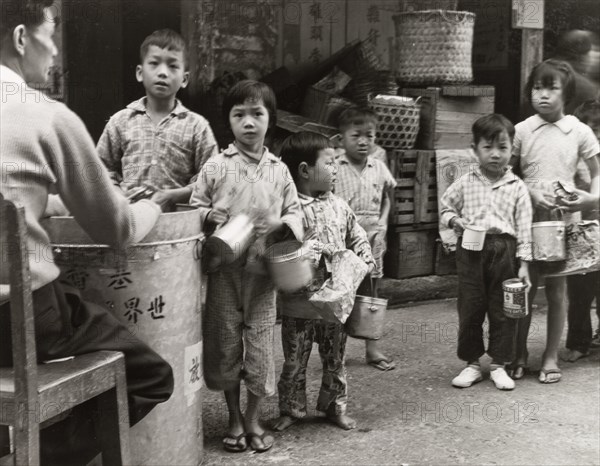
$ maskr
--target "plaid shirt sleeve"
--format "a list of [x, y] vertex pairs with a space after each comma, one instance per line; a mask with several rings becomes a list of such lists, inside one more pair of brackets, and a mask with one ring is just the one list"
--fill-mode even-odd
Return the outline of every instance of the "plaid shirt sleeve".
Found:
[[460, 217], [460, 213], [463, 205], [463, 199], [462, 186], [459, 179], [450, 185], [440, 200], [440, 223], [445, 226], [450, 227], [450, 221], [455, 217]]
[[396, 187], [397, 183], [395, 179], [387, 166], [388, 165], [382, 164], [382, 172], [383, 180], [384, 192], [385, 192]]
[[212, 208], [212, 193], [215, 182], [215, 178], [208, 173], [205, 166], [204, 166], [198, 176], [192, 187], [192, 193], [189, 204], [198, 208], [201, 213], [202, 225], [204, 226], [207, 217]]
[[99, 140], [96, 148], [99, 155], [104, 164], [107, 168], [111, 179], [114, 185], [119, 186], [121, 181], [123, 180], [122, 173], [122, 166], [121, 162], [123, 154], [120, 135], [118, 130], [118, 126], [115, 120], [115, 117], [111, 117], [107, 123]]
[[344, 205], [347, 229], [346, 230], [346, 247], [351, 250], [366, 263], [375, 265], [375, 261], [372, 255], [372, 250], [366, 232], [359, 224], [354, 213], [349, 206]]
[[189, 185], [192, 186], [198, 178], [200, 172], [207, 160], [218, 153], [218, 146], [212, 130], [209, 123], [206, 120], [202, 119], [198, 124], [193, 136], [194, 156], [194, 165], [196, 174], [191, 178]]
[[527, 187], [522, 181], [517, 181], [517, 200], [515, 208], [515, 226], [517, 241], [517, 257], [525, 261], [530, 261], [533, 259], [532, 250], [533, 245], [532, 240], [532, 228], [533, 210], [532, 205]]
[[296, 187], [289, 172], [289, 169], [281, 161], [282, 167], [282, 171], [284, 183], [283, 192], [283, 199], [281, 216], [281, 220], [292, 232], [298, 241], [303, 241], [304, 234], [303, 223], [304, 215], [299, 201]]

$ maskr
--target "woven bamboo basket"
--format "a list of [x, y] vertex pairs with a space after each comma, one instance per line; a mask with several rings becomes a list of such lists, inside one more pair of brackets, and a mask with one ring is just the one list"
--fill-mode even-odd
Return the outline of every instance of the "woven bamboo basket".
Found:
[[395, 64], [397, 77], [401, 82], [414, 85], [433, 84], [469, 83], [473, 80], [472, 67], [472, 51], [475, 14], [467, 11], [427, 10], [401, 13], [393, 17], [395, 22], [397, 47]]
[[348, 85], [344, 91], [344, 96], [361, 106], [367, 106], [369, 103], [369, 96], [379, 94], [392, 95], [396, 95], [398, 90], [398, 85], [393, 72], [388, 70], [367, 70], [356, 75]]
[[386, 149], [392, 150], [399, 149], [413, 149], [419, 129], [420, 111], [420, 97], [415, 100], [411, 99], [405, 102], [396, 102], [392, 103], [384, 102], [377, 98], [369, 98], [369, 106], [378, 116], [377, 141], [379, 145]]

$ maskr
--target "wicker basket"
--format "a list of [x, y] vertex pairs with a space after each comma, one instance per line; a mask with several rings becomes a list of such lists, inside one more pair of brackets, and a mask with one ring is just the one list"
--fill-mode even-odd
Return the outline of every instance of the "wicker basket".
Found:
[[405, 102], [399, 102], [389, 103], [376, 99], [369, 98], [369, 107], [378, 115], [377, 141], [379, 145], [386, 149], [392, 150], [397, 149], [413, 149], [419, 129], [420, 109], [419, 98]]
[[475, 14], [467, 11], [428, 10], [401, 13], [393, 17], [395, 22], [397, 47], [395, 64], [397, 76], [400, 82], [413, 85], [462, 83], [466, 84], [472, 82], [472, 49]]
[[393, 72], [388, 70], [368, 70], [360, 73], [355, 76], [345, 89], [343, 95], [351, 100], [360, 106], [367, 106], [369, 103], [369, 96], [379, 94], [392, 95], [396, 95], [398, 90], [398, 86]]

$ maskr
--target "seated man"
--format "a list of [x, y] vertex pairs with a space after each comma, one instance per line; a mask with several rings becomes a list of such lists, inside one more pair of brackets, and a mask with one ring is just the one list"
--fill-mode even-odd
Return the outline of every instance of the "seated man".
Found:
[[[140, 241], [154, 225], [160, 214], [160, 207], [149, 199], [130, 205], [125, 197], [114, 189], [108, 174], [98, 157], [93, 142], [82, 121], [63, 104], [52, 100], [31, 86], [45, 83], [57, 49], [53, 41], [57, 9], [52, 7], [52, 0], [17, 0], [3, 3], [0, 19], [0, 79], [2, 99], [0, 110], [1, 193], [4, 198], [24, 206], [26, 215], [38, 360], [42, 361], [101, 350], [123, 351], [125, 359], [131, 425], [137, 423], [157, 404], [167, 400], [173, 391], [173, 378], [171, 366], [135, 336], [104, 308], [83, 301], [76, 290], [68, 288], [58, 282], [59, 270], [52, 257], [48, 234], [39, 223], [48, 206], [51, 193], [57, 193], [80, 225], [98, 243], [123, 247], [130, 242]], [[73, 410], [72, 415], [41, 432], [41, 464], [58, 464], [85, 463], [96, 455], [95, 435], [89, 414], [94, 405], [93, 400]], [[0, 366], [12, 366], [9, 295], [0, 293]], [[9, 268], [2, 266], [1, 273], [5, 279]], [[88, 176], [90, 167], [94, 167], [95, 177]]]

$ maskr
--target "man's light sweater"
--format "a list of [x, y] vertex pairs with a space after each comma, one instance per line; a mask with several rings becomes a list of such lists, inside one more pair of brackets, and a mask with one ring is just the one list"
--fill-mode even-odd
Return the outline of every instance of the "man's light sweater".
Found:
[[[1, 177], [0, 191], [5, 198], [24, 206], [28, 233], [28, 244], [33, 290], [38, 289], [56, 279], [60, 272], [54, 262], [47, 233], [39, 223], [46, 211], [50, 193], [59, 194], [67, 208], [90, 237], [98, 243], [124, 248], [129, 242], [140, 241], [153, 227], [160, 214], [160, 207], [151, 201], [142, 201], [130, 206], [125, 197], [114, 188], [107, 171], [97, 155], [93, 141], [79, 117], [64, 105], [27, 86], [19, 75], [5, 66], [0, 66], [1, 101], [0, 112], [0, 143]], [[2, 252], [2, 283], [8, 277], [7, 250]], [[0, 302], [8, 299], [6, 286], [0, 290]], [[10, 247], [2, 244], [3, 249]]]

